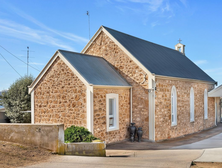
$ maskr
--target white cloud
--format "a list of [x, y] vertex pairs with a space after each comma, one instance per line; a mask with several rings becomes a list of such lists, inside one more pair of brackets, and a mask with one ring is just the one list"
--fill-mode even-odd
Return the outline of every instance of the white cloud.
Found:
[[[155, 26], [164, 24], [168, 23], [168, 20], [174, 16], [175, 16], [174, 12], [172, 6], [173, 8], [172, 2], [171, 4], [169, 0], [130, 0], [126, 1], [120, 0], [116, 0], [118, 3], [119, 1], [118, 6], [116, 6], [121, 12], [126, 13], [127, 13], [128, 10], [132, 11], [134, 14], [139, 15], [144, 25], [147, 25], [147, 21], [151, 26], [151, 27], [155, 27]], [[132, 5], [132, 3], [136, 4], [138, 5]], [[158, 25], [157, 23], [155, 20], [158, 20]], [[121, 5], [121, 2], [125, 2], [123, 3]]]
[[49, 45], [58, 47], [63, 48], [69, 50], [74, 50], [73, 47], [70, 46], [65, 44], [60, 40], [56, 38], [51, 36], [48, 32], [39, 30], [33, 29], [29, 27], [7, 20], [0, 19], [0, 32], [1, 34], [13, 37], [24, 40], [33, 42], [44, 45]]
[[163, 0], [130, 0], [131, 2], [138, 3], [142, 3], [149, 4], [149, 9], [151, 12], [155, 12], [156, 11], [162, 6]]
[[221, 66], [220, 68], [215, 68], [203, 70], [207, 73], [218, 73], [216, 74], [221, 73], [222, 69]]
[[31, 22], [48, 31], [55, 34], [67, 39], [77, 42], [88, 42], [88, 39], [81, 37], [71, 33], [68, 33], [60, 32], [49, 27], [40, 22], [31, 16], [18, 9], [13, 6], [10, 6], [13, 11], [20, 16]]
[[32, 62], [31, 62], [28, 64], [35, 65], [46, 65], [44, 63]]
[[159, 24], [157, 20], [156, 22], [152, 22], [151, 25], [153, 27], [154, 27]]
[[181, 3], [185, 6], [187, 6], [187, 0], [180, 0]]
[[198, 61], [194, 61], [194, 62], [196, 65], [200, 65], [208, 63], [207, 60], [196, 60]]

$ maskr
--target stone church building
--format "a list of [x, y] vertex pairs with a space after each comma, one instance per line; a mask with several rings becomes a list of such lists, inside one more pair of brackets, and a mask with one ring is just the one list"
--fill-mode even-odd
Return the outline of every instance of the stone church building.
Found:
[[219, 110], [219, 96], [209, 96], [208, 92], [214, 90], [216, 82], [188, 58], [185, 54], [185, 45], [178, 43], [174, 49], [168, 48], [109, 28], [102, 25], [82, 51], [81, 53], [77, 53], [69, 51], [59, 50], [56, 52], [28, 89], [31, 94], [32, 104], [32, 123], [64, 123], [66, 128], [72, 125], [83, 126], [87, 128], [97, 137], [109, 143], [125, 140], [129, 137], [128, 128], [131, 122], [135, 123], [136, 127], [142, 127], [143, 131], [143, 138], [153, 141], [158, 141], [178, 137], [196, 132], [213, 127], [220, 121]]

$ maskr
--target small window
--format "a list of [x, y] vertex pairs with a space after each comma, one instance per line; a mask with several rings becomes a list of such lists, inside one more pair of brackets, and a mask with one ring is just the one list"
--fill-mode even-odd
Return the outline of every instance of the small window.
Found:
[[119, 103], [118, 98], [118, 94], [107, 94], [106, 97], [106, 107], [107, 113], [106, 111], [107, 120], [106, 118], [107, 124], [107, 131], [109, 131], [118, 130], [119, 128], [119, 113], [118, 115], [119, 111], [118, 106]]
[[194, 92], [193, 87], [191, 87], [190, 92], [190, 122], [193, 122], [194, 120]]
[[172, 126], [177, 125], [177, 97], [176, 88], [177, 87], [173, 86], [171, 92], [171, 124]]
[[208, 117], [208, 98], [207, 89], [205, 89], [204, 94], [204, 119], [207, 119]]

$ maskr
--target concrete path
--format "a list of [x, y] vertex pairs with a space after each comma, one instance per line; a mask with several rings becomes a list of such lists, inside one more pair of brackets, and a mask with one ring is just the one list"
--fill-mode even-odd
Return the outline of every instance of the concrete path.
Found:
[[184, 145], [173, 147], [171, 148], [174, 149], [207, 149], [218, 148], [222, 148], [222, 133], [221, 133], [217, 135], [207, 139], [199, 141], [199, 142], [192, 143], [190, 144]]
[[201, 150], [185, 150], [187, 151], [180, 150], [158, 150], [136, 151], [117, 151], [111, 150], [113, 151], [107, 151], [107, 155], [112, 157], [91, 157], [69, 156], [53, 156], [49, 162], [39, 164], [26, 167], [27, 168], [72, 168], [76, 167], [81, 168], [95, 168], [93, 167], [100, 168], [126, 168], [135, 167], [140, 168], [144, 167], [153, 168], [189, 168], [192, 161], [193, 160], [200, 156], [204, 152]]
[[206, 149], [203, 153], [198, 159], [194, 160], [194, 162], [222, 162], [222, 148], [216, 148], [212, 149]]
[[173, 147], [173, 149], [181, 149], [179, 150], [186, 149], [202, 149], [204, 150], [202, 155], [198, 158], [193, 161], [196, 162], [222, 162], [222, 133], [220, 134], [219, 134], [210, 138], [197, 142], [186, 145], [176, 146], [178, 147]]

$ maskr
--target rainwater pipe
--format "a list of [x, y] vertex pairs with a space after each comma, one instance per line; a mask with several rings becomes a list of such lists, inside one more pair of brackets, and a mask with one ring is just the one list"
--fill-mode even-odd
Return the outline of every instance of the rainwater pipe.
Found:
[[130, 106], [130, 118], [131, 116], [130, 120], [132, 124], [132, 88], [131, 86], [130, 93], [130, 103], [131, 101]]

